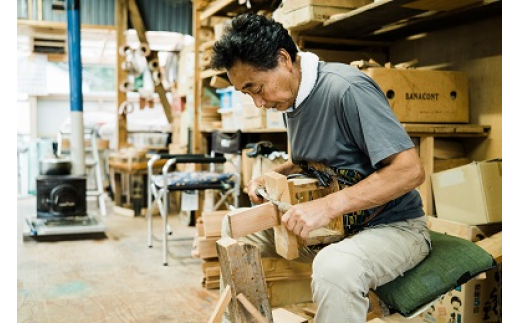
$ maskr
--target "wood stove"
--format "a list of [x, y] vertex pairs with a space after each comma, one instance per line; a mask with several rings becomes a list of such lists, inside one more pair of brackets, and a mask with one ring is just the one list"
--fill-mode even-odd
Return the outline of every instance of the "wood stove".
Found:
[[50, 220], [57, 219], [74, 219], [77, 217], [83, 217], [87, 216], [86, 204], [86, 176], [76, 175], [41, 175], [37, 177], [37, 218]]

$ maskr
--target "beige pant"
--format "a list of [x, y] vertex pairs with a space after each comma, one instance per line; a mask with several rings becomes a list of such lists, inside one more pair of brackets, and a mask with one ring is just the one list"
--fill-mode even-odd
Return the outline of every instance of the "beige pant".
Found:
[[[430, 251], [430, 239], [425, 217], [409, 220], [369, 228], [344, 240], [329, 245], [319, 250], [313, 250], [303, 246], [300, 250], [300, 257], [294, 261], [313, 263], [312, 284], [313, 300], [318, 306], [314, 321], [316, 323], [343, 323], [366, 322], [366, 316], [369, 307], [368, 292], [396, 278], [422, 261]], [[261, 247], [262, 257], [279, 257], [275, 250], [274, 235], [273, 229], [269, 229], [240, 238], [239, 240]], [[222, 223], [222, 236], [229, 236], [229, 222], [226, 216]], [[227, 312], [222, 322], [230, 322]]]

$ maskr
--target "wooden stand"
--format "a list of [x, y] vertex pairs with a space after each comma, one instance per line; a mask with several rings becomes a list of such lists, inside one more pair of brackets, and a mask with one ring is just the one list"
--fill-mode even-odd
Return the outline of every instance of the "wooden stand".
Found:
[[215, 309], [208, 322], [211, 323], [221, 322], [222, 317], [227, 307], [231, 321], [232, 323], [247, 323], [251, 322], [270, 323], [276, 322], [285, 323], [307, 322], [307, 320], [280, 307], [272, 312], [268, 297], [266, 281], [263, 271], [259, 246], [240, 243], [232, 238], [225, 237], [217, 240], [217, 251], [219, 258], [221, 270], [222, 280], [225, 287]]

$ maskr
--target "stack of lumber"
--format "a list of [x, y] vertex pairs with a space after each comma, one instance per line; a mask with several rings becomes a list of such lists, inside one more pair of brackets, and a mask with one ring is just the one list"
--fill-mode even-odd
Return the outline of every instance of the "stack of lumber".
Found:
[[[312, 301], [311, 284], [312, 265], [288, 260], [282, 258], [268, 257], [262, 259], [262, 266], [266, 281], [269, 300], [272, 306], [281, 306], [303, 302]], [[201, 285], [207, 289], [219, 289], [221, 270], [217, 252], [216, 242], [221, 238], [221, 224], [225, 215], [231, 211], [227, 210], [220, 210], [218, 211], [205, 211], [197, 221], [196, 225], [197, 231], [197, 236], [194, 241], [194, 248], [192, 252], [192, 256], [202, 259], [202, 272]]]
[[221, 238], [221, 225], [223, 217], [230, 211], [226, 210], [221, 210], [217, 211], [208, 211], [202, 212], [201, 217], [197, 219], [196, 225], [197, 231], [197, 236], [194, 241], [194, 248], [191, 256], [202, 259], [202, 271], [203, 273], [201, 281], [203, 287], [207, 289], [215, 289], [219, 288], [220, 270], [216, 246], [216, 241]]
[[202, 106], [201, 111], [201, 119], [200, 126], [201, 130], [205, 130], [210, 131], [214, 129], [218, 129], [222, 127], [221, 117], [219, 113], [218, 112], [219, 107], [215, 106]]

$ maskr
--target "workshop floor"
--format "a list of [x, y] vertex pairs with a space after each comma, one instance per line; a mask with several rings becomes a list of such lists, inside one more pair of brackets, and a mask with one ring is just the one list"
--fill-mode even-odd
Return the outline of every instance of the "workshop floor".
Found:
[[[113, 214], [111, 201], [107, 201], [109, 214], [105, 218], [105, 238], [59, 240], [54, 242], [23, 240], [24, 220], [36, 216], [36, 198], [32, 196], [18, 199], [17, 208], [18, 227], [17, 246], [17, 321], [34, 323], [85, 322], [207, 322], [218, 301], [218, 290], [207, 290], [201, 286], [201, 260], [191, 256], [192, 241], [169, 242], [170, 248], [169, 266], [163, 266], [161, 245], [158, 236], [160, 225], [159, 216], [154, 217], [156, 239], [154, 249], [147, 246], [147, 226], [144, 217], [128, 217]], [[177, 215], [170, 215], [174, 236], [196, 236], [195, 228], [180, 224]], [[96, 205], [89, 202], [88, 214], [97, 212]]]

